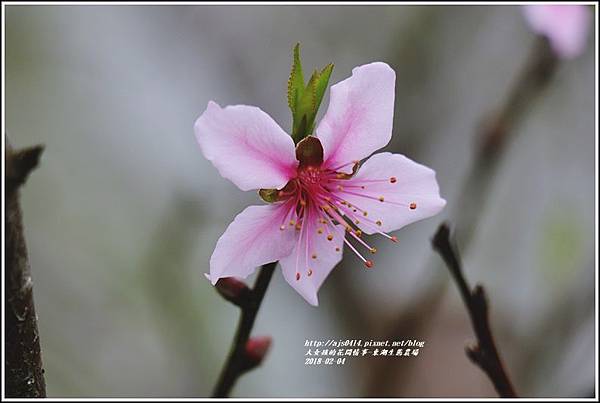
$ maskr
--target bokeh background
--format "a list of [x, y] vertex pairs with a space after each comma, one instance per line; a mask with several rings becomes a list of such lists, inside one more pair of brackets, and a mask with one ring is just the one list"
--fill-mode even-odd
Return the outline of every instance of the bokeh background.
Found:
[[[443, 220], [457, 220], [465, 198], [479, 209], [478, 218], [469, 224], [472, 240], [461, 247], [467, 278], [486, 285], [491, 302], [493, 329], [518, 393], [532, 397], [593, 396], [595, 375], [594, 268], [595, 221], [594, 34], [589, 35], [587, 50], [577, 59], [560, 63], [554, 76], [517, 123], [494, 174], [486, 179], [485, 194], [464, 194], [465, 179], [472, 169], [477, 133], [486, 117], [503, 103], [536, 42], [518, 6], [90, 6], [11, 5], [6, 7], [6, 130], [13, 147], [46, 144], [42, 162], [21, 193], [48, 390], [50, 397], [208, 397], [222, 366], [238, 320], [238, 310], [220, 298], [203, 276], [215, 242], [235, 215], [247, 205], [261, 203], [254, 192], [243, 193], [221, 177], [199, 151], [191, 127], [210, 99], [223, 104], [257, 104], [287, 130], [292, 125], [285, 94], [293, 44], [301, 42], [305, 71], [335, 62], [332, 84], [349, 76], [354, 66], [378, 60], [388, 62], [397, 73], [394, 137], [388, 148], [434, 168], [448, 206], [440, 215], [398, 231], [399, 245], [374, 241], [379, 250], [376, 269], [367, 272], [349, 252], [320, 291], [320, 308], [311, 307], [290, 288], [277, 270], [258, 317], [254, 334], [272, 335], [275, 342], [263, 366], [240, 379], [233, 397], [496, 396], [488, 380], [464, 355], [464, 345], [473, 338], [466, 312], [444, 266], [430, 247], [430, 238]], [[403, 359], [352, 359], [344, 366], [304, 366], [305, 340], [315, 338], [418, 339], [427, 341], [418, 357]]]

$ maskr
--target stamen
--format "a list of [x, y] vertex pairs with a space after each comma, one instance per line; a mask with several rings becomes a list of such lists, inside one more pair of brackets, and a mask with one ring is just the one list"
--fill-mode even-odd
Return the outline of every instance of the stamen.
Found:
[[385, 200], [384, 196], [379, 196], [377, 197], [366, 194], [348, 191], [349, 190], [343, 190], [342, 193], [348, 194], [356, 196], [373, 200], [377, 200], [381, 202], [386, 202], [386, 203], [405, 207], [409, 207], [409, 205], [408, 204], [394, 201]]
[[[349, 248], [355, 253], [364, 264], [368, 267], [372, 267], [373, 263], [370, 261], [369, 261], [363, 257], [351, 243], [346, 239], [344, 239], [344, 241]], [[371, 262], [370, 264], [371, 266], [366, 262]]]
[[360, 162], [358, 161], [352, 161], [336, 167], [329, 170], [334, 171], [336, 171], [349, 165], [354, 165]]
[[351, 234], [353, 237], [355, 239], [363, 246], [369, 250], [369, 252], [373, 253], [375, 252], [371, 252], [376, 248], [374, 248], [369, 245], [363, 240], [360, 238], [360, 234], [351, 233]]
[[417, 204], [415, 202], [411, 202], [409, 206], [409, 207], [411, 210], [415, 210], [417, 208]]

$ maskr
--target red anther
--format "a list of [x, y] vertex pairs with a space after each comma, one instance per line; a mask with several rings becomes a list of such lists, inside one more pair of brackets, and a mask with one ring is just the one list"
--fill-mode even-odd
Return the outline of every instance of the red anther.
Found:
[[390, 179], [390, 183], [395, 183], [397, 182], [397, 178], [395, 177], [391, 177]]
[[374, 264], [372, 260], [366, 260], [364, 264], [365, 264], [366, 267], [370, 269], [371, 268], [375, 265]]
[[411, 202], [413, 203], [410, 203], [409, 207], [412, 211], [413, 210], [417, 208], [417, 204], [415, 202]]
[[393, 242], [397, 243], [398, 242], [398, 238], [395, 236], [391, 236], [391, 238], [390, 238]]

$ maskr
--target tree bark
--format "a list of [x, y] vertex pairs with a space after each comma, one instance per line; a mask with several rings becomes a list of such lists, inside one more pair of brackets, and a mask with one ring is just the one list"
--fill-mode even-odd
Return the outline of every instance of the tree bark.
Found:
[[19, 202], [19, 189], [25, 182], [30, 172], [37, 166], [43, 147], [37, 146], [15, 152], [7, 141], [5, 149], [5, 243], [5, 299], [4, 303], [5, 319], [5, 397], [16, 398], [46, 397], [46, 390], [37, 321], [33, 297], [33, 286], [22, 220], [22, 214]]

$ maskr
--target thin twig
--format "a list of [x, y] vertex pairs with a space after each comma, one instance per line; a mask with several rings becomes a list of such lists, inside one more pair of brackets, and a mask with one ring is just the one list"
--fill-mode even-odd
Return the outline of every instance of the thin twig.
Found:
[[[459, 199], [451, 204], [457, 207], [450, 214], [455, 224], [455, 236], [460, 242], [464, 250], [469, 248], [479, 220], [494, 182], [494, 178], [510, 141], [519, 133], [515, 128], [523, 116], [550, 82], [557, 68], [558, 60], [552, 51], [546, 37], [537, 37], [524, 65], [512, 84], [505, 98], [498, 108], [483, 121], [477, 133], [477, 141], [474, 148], [474, 160], [458, 193]], [[373, 368], [367, 390], [367, 396], [394, 395], [402, 385], [394, 381], [399, 377], [392, 371], [399, 370], [406, 370], [407, 366], [397, 367], [392, 360], [388, 360]], [[446, 285], [445, 278], [434, 277], [422, 297], [426, 301], [431, 301], [432, 305], [429, 309], [434, 310], [441, 299], [432, 299], [428, 296], [442, 295]], [[397, 320], [392, 322], [386, 333], [385, 339], [397, 339], [405, 336], [400, 332], [406, 328], [416, 330], [412, 323], [403, 323], [404, 318], [411, 317], [410, 315], [397, 315]], [[415, 304], [411, 304], [407, 310], [409, 312], [417, 307], [425, 307], [419, 299]], [[438, 261], [432, 261], [427, 263], [437, 269]], [[432, 268], [425, 271], [432, 273], [438, 272]], [[427, 323], [421, 322], [420, 326], [425, 327]], [[432, 317], [430, 314], [422, 317]]]
[[503, 365], [490, 328], [487, 297], [483, 286], [478, 285], [472, 290], [464, 277], [460, 260], [458, 253], [452, 245], [450, 239], [450, 231], [448, 225], [445, 223], [440, 225], [432, 240], [433, 248], [441, 255], [458, 287], [461, 296], [469, 314], [471, 322], [477, 338], [477, 343], [473, 346], [466, 346], [466, 353], [470, 360], [484, 371], [493, 383], [496, 390], [501, 397], [518, 397]]
[[46, 391], [38, 328], [33, 296], [33, 286], [22, 220], [22, 214], [19, 201], [19, 190], [32, 170], [38, 165], [44, 147], [38, 146], [16, 151], [15, 152], [7, 141], [5, 149], [6, 174], [5, 227], [5, 266], [6, 270], [5, 297], [5, 360], [6, 380], [5, 389], [6, 397], [17, 398], [46, 397]]
[[262, 265], [253, 289], [248, 294], [240, 305], [241, 311], [241, 315], [237, 330], [231, 350], [222, 372], [213, 393], [213, 397], [227, 397], [230, 393], [238, 378], [244, 373], [252, 368], [252, 364], [249, 360], [245, 352], [245, 347], [249, 339], [251, 331], [253, 327], [256, 316], [271, 279], [277, 262]]

